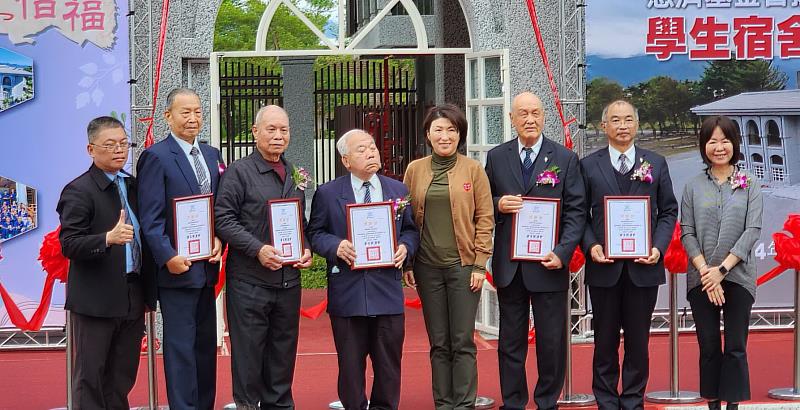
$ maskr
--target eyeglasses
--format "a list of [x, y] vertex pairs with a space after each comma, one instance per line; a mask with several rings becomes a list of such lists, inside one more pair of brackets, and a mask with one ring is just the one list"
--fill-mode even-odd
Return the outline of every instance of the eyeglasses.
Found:
[[289, 135], [290, 131], [289, 128], [276, 128], [270, 127], [265, 130], [266, 134], [269, 136], [273, 136], [279, 133], [284, 136]]
[[630, 126], [634, 124], [635, 124], [636, 120], [632, 118], [618, 119], [620, 118], [615, 118], [608, 121], [611, 125], [615, 127], [619, 127], [620, 125], [625, 124], [626, 126]]
[[130, 148], [133, 144], [126, 142], [120, 142], [122, 143], [110, 144], [105, 144], [101, 145], [90, 143], [90, 145], [101, 148], [108, 152], [115, 152], [119, 149], [124, 151]]

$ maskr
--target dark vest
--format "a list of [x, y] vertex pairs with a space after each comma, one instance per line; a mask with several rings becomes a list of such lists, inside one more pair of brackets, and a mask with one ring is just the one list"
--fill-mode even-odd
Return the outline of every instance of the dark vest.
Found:
[[625, 174], [621, 174], [617, 169], [614, 173], [621, 192], [623, 194], [629, 194], [632, 184], [631, 176], [633, 175], [634, 167], [630, 167], [632, 168]]

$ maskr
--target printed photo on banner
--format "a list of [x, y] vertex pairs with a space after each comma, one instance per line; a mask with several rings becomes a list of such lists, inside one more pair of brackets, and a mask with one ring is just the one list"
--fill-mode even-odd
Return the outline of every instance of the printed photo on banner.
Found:
[[19, 182], [0, 176], [0, 243], [30, 231], [37, 227], [37, 220], [36, 213], [37, 209], [36, 198], [36, 190]]
[[0, 48], [0, 112], [30, 100], [34, 97], [34, 79], [33, 60], [30, 58], [19, 53], [4, 48]]

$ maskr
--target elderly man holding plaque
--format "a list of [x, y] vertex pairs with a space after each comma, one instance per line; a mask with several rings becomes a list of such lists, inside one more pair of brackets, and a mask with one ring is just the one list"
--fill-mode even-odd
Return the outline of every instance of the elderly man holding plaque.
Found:
[[[656, 302], [658, 286], [666, 282], [662, 256], [668, 247], [679, 211], [665, 157], [635, 145], [634, 140], [638, 127], [638, 112], [630, 103], [620, 100], [611, 103], [603, 109], [601, 125], [608, 138], [608, 147], [600, 149], [581, 160], [587, 196], [587, 224], [581, 246], [587, 255], [585, 283], [589, 286], [594, 317], [595, 347], [593, 361], [593, 391], [600, 409], [641, 409], [649, 372], [648, 346], [651, 317]], [[620, 330], [624, 331], [625, 353], [622, 371], [622, 391], [618, 389], [620, 374], [619, 358]]]
[[340, 137], [336, 146], [349, 173], [319, 187], [313, 199], [310, 222], [307, 231], [313, 250], [327, 260], [328, 307], [339, 364], [338, 387], [339, 398], [346, 410], [366, 410], [366, 357], [370, 357], [374, 375], [373, 387], [369, 400], [369, 409], [395, 410], [399, 407], [401, 359], [404, 336], [404, 298], [401, 281], [401, 271], [407, 259], [411, 259], [418, 246], [419, 234], [414, 224], [411, 209], [403, 201], [409, 192], [401, 182], [376, 174], [381, 168], [380, 154], [371, 135], [362, 130], [351, 130]]
[[165, 117], [171, 133], [142, 153], [137, 164], [142, 234], [152, 252], [157, 268], [157, 277], [160, 307], [164, 323], [164, 359], [168, 401], [170, 409], [212, 409], [215, 400], [216, 372], [216, 319], [214, 286], [217, 281], [222, 244], [214, 235], [212, 221], [213, 195], [217, 189], [221, 159], [219, 150], [200, 142], [198, 136], [202, 126], [202, 107], [198, 96], [192, 89], [178, 88], [168, 93]]
[[226, 270], [227, 276], [227, 310], [232, 350], [233, 396], [237, 409], [293, 409], [294, 405], [291, 389], [297, 348], [301, 294], [299, 269], [310, 267], [312, 258], [303, 238], [305, 223], [303, 182], [292, 177], [299, 174], [283, 155], [290, 142], [289, 118], [282, 108], [272, 105], [259, 109], [252, 129], [257, 149], [248, 156], [232, 163], [222, 177], [215, 206], [217, 235], [229, 245]]
[[566, 360], [566, 306], [570, 281], [568, 264], [583, 233], [585, 218], [583, 205], [585, 197], [577, 154], [542, 135], [545, 114], [541, 100], [529, 91], [514, 97], [510, 117], [518, 137], [494, 148], [488, 153], [486, 167], [496, 211], [495, 246], [492, 263], [494, 282], [497, 287], [500, 312], [500, 329], [498, 352], [503, 409], [524, 410], [529, 399], [525, 367], [528, 348], [529, 313], [532, 308], [536, 330], [536, 346], [538, 378], [532, 399], [539, 409], [555, 409], [563, 386]]

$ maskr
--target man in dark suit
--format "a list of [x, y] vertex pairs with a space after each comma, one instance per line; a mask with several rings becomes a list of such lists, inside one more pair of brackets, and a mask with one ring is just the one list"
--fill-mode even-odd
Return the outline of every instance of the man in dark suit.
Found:
[[128, 395], [136, 379], [143, 333], [145, 304], [151, 309], [155, 309], [155, 294], [152, 277], [152, 270], [146, 262], [138, 219], [136, 180], [122, 169], [127, 161], [130, 144], [122, 124], [112, 117], [99, 117], [90, 122], [87, 129], [89, 142], [87, 149], [94, 162], [87, 171], [64, 187], [57, 207], [61, 225], [59, 237], [63, 253], [70, 261], [65, 308], [71, 313], [75, 358], [72, 392], [73, 407], [83, 409], [129, 409]]
[[[638, 127], [638, 114], [634, 106], [625, 101], [614, 101], [603, 110], [601, 125], [607, 136], [609, 145], [585, 157], [581, 161], [587, 195], [587, 223], [581, 246], [587, 255], [585, 283], [589, 286], [593, 316], [595, 343], [593, 363], [593, 391], [600, 409], [641, 409], [649, 372], [648, 346], [651, 317], [657, 298], [658, 286], [666, 282], [662, 256], [670, 241], [678, 213], [678, 205], [674, 195], [667, 162], [663, 156], [636, 146], [634, 140]], [[649, 196], [651, 205], [651, 248], [649, 257], [614, 261], [605, 257], [604, 196], [628, 195]], [[620, 374], [619, 360], [620, 328], [624, 332], [625, 350], [622, 374], [622, 392], [618, 389]], [[642, 168], [644, 161], [652, 165], [651, 179], [638, 176], [636, 171]]]
[[273, 246], [268, 200], [294, 198], [300, 199], [301, 236], [305, 227], [305, 183], [294, 180], [294, 166], [282, 156], [290, 141], [289, 119], [285, 111], [276, 105], [262, 107], [257, 114], [252, 130], [256, 144], [256, 151], [246, 157], [232, 163], [221, 180], [215, 208], [217, 233], [229, 246], [226, 271], [227, 275], [227, 311], [232, 349], [233, 398], [238, 409], [294, 409], [292, 386], [299, 330], [299, 313], [301, 298], [300, 269], [308, 268], [312, 261], [311, 251], [307, 247], [302, 255], [294, 255], [291, 260], [299, 259], [299, 263], [285, 264], [282, 257], [289, 257]]
[[398, 245], [394, 258], [395, 268], [350, 270], [356, 254], [353, 244], [347, 240], [346, 204], [388, 201], [405, 197], [409, 191], [401, 182], [376, 174], [381, 168], [380, 156], [372, 136], [362, 130], [351, 130], [337, 140], [337, 148], [349, 173], [319, 187], [313, 199], [311, 216], [307, 233], [313, 249], [327, 260], [328, 296], [328, 307], [339, 364], [338, 387], [339, 398], [346, 410], [367, 410], [367, 400], [365, 389], [366, 356], [371, 357], [374, 381], [368, 408], [378, 410], [396, 410], [399, 404], [401, 359], [404, 336], [404, 297], [401, 282], [401, 270], [406, 260], [412, 257], [419, 243], [419, 235], [412, 218], [411, 207], [406, 207], [396, 222], [397, 241]]
[[[566, 306], [570, 281], [568, 264], [582, 236], [585, 222], [584, 204], [585, 194], [577, 155], [559, 144], [542, 136], [545, 115], [541, 100], [529, 91], [514, 97], [510, 116], [518, 137], [494, 148], [488, 153], [486, 166], [496, 211], [495, 250], [492, 260], [492, 271], [497, 288], [500, 313], [500, 330], [498, 346], [498, 358], [503, 409], [523, 410], [529, 400], [525, 366], [528, 349], [529, 313], [532, 308], [536, 330], [536, 346], [538, 377], [533, 397], [538, 409], [555, 409], [563, 386], [566, 355]], [[513, 216], [522, 208], [522, 197], [556, 198], [560, 200], [559, 229], [554, 248], [541, 262], [511, 260]], [[539, 181], [541, 173], [549, 170], [556, 172], [559, 181], [553, 184]]]
[[169, 92], [165, 116], [171, 130], [170, 135], [141, 154], [137, 167], [137, 174], [140, 182], [139, 201], [143, 236], [151, 249], [156, 264], [159, 299], [164, 325], [164, 356], [168, 401], [171, 409], [210, 409], [214, 406], [216, 370], [216, 320], [214, 286], [218, 277], [221, 242], [215, 238], [212, 257], [208, 260], [191, 262], [177, 253], [175, 244], [173, 199], [195, 195], [216, 193], [219, 176], [219, 165], [223, 163], [218, 150], [197, 140], [202, 124], [202, 113], [199, 96], [191, 89], [179, 88]]

